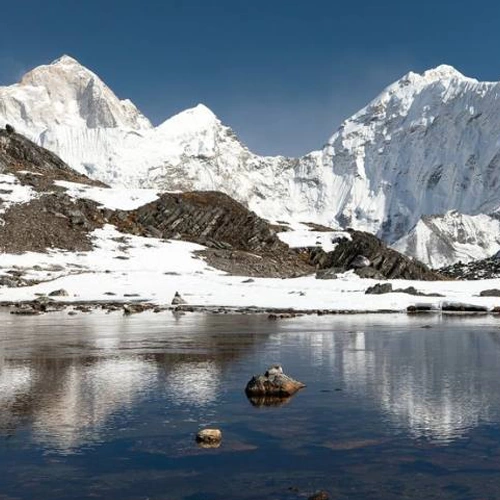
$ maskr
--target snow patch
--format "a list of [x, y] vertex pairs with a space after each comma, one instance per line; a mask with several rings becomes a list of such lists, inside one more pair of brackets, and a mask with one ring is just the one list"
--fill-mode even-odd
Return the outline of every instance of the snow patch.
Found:
[[95, 187], [82, 184], [64, 181], [54, 181], [55, 185], [65, 188], [68, 195], [75, 199], [85, 198], [94, 201], [106, 208], [114, 210], [133, 210], [158, 199], [158, 192], [154, 189], [150, 189], [106, 188]]

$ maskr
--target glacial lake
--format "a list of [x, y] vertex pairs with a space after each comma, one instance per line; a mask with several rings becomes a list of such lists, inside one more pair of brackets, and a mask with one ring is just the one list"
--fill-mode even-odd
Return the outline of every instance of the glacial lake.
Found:
[[[327, 490], [332, 499], [496, 499], [500, 498], [500, 320], [490, 317], [459, 317], [388, 315], [309, 317], [271, 321], [264, 316], [182, 315], [144, 313], [127, 317], [117, 313], [94, 312], [75, 316], [57, 313], [34, 317], [19, 317], [0, 312], [0, 500], [63, 499], [136, 499], [201, 500], [256, 499], [302, 500], [319, 490]], [[250, 377], [279, 361], [288, 373], [308, 386], [281, 406], [260, 406], [247, 400], [243, 390]], [[223, 431], [223, 442], [218, 449], [199, 448], [193, 438], [201, 427], [217, 427]]]

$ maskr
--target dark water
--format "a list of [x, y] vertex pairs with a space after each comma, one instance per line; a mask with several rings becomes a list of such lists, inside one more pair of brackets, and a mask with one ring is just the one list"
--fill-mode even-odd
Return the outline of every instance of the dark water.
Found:
[[[35, 317], [15, 317], [1, 313], [0, 318], [0, 499], [179, 499], [202, 500], [235, 499], [303, 499], [322, 488], [338, 499], [500, 499], [500, 323], [494, 318], [408, 318], [404, 316], [317, 317], [274, 322], [258, 317], [186, 315], [177, 319], [167, 314], [146, 314], [129, 317], [96, 313], [71, 317], [61, 313]], [[246, 399], [243, 389], [249, 377], [275, 362], [281, 362], [288, 373], [306, 383], [308, 387], [280, 407], [255, 407]], [[196, 431], [206, 425], [223, 429], [223, 445], [217, 449], [201, 449], [193, 442]]]

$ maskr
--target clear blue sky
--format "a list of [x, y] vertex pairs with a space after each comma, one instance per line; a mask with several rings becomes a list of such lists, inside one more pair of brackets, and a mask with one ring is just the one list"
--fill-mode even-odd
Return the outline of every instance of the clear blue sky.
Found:
[[481, 2], [437, 0], [408, 2], [403, 0], [372, 1], [300, 0], [86, 0], [82, 1], [60, 0], [7, 0], [2, 2], [0, 22], [0, 84], [12, 84], [27, 70], [67, 53], [97, 73], [122, 98], [128, 97], [155, 123], [199, 102], [206, 104], [257, 153], [299, 155], [322, 146], [344, 118], [361, 108], [387, 85], [410, 70], [421, 71], [443, 63], [450, 64], [469, 76], [487, 80], [500, 80], [500, 2], [487, 0]]

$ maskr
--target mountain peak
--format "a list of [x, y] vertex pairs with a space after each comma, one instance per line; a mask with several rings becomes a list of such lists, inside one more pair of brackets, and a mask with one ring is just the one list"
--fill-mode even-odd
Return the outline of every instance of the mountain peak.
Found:
[[432, 80], [441, 79], [464, 79], [468, 78], [452, 66], [450, 65], [443, 64], [428, 70], [423, 73], [421, 77]]
[[50, 63], [50, 66], [63, 65], [73, 65], [82, 66], [76, 59], [66, 54], [65, 54]]
[[215, 114], [206, 106], [202, 104], [199, 104], [194, 107], [184, 110], [168, 119], [159, 126], [158, 128], [163, 131], [182, 130], [194, 130], [211, 129], [220, 122]]
[[[130, 101], [121, 101], [97, 75], [69, 55], [64, 55], [51, 63], [39, 66], [24, 75], [19, 84], [3, 88], [0, 94], [0, 103], [4, 102], [11, 112], [9, 119], [15, 123], [26, 121], [26, 114], [29, 109], [28, 122], [37, 117], [36, 123], [40, 126], [53, 123], [73, 128], [82, 124], [91, 129], [106, 128], [147, 129], [151, 128], [151, 124]], [[24, 101], [23, 111], [14, 103], [20, 98]]]
[[212, 110], [205, 105], [199, 102], [196, 106], [187, 110], [197, 115], [204, 116], [210, 118], [217, 118], [215, 114], [212, 111]]

